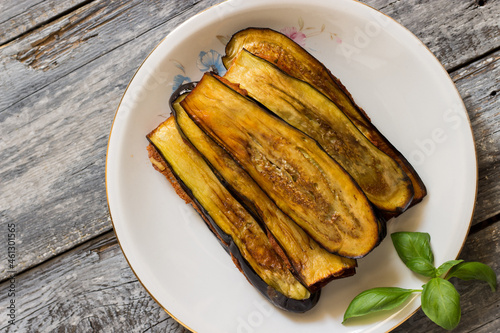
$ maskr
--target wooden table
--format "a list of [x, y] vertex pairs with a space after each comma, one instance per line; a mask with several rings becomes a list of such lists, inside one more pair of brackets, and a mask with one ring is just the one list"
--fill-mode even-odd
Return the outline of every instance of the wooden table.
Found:
[[[0, 6], [0, 217], [1, 224], [0, 303], [0, 332], [183, 332], [187, 331], [164, 311], [143, 288], [127, 264], [113, 232], [107, 206], [105, 186], [105, 163], [107, 140], [115, 112], [125, 88], [142, 61], [161, 39], [186, 19], [221, 0], [160, 1], [120, 0], [115, 1], [83, 0], [2, 0]], [[479, 169], [477, 203], [469, 234], [460, 258], [484, 262], [500, 273], [500, 104], [500, 2], [496, 0], [365, 0], [364, 2], [396, 19], [420, 38], [441, 61], [454, 81], [467, 107], [475, 138]], [[500, 293], [491, 293], [487, 284], [453, 281], [461, 294], [462, 320], [456, 332], [500, 332]], [[394, 332], [443, 332], [419, 311]], [[15, 259], [13, 267], [8, 266], [8, 234], [15, 234]], [[15, 325], [8, 325], [9, 316], [12, 299], [15, 303]]]

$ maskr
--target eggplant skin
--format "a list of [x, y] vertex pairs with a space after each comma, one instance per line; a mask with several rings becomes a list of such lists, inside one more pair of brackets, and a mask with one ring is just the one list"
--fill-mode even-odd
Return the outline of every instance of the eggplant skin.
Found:
[[[184, 193], [184, 199], [188, 198], [221, 241], [221, 243], [230, 254], [237, 267], [241, 270], [251, 284], [277, 307], [294, 312], [304, 312], [312, 308], [317, 302], [319, 295], [315, 293], [310, 293], [291, 273], [286, 262], [274, 250], [264, 232], [258, 224], [244, 208], [225, 189], [199, 154], [181, 136], [176, 127], [174, 118], [170, 117], [146, 137], [154, 148], [149, 148], [153, 164], [159, 170], [163, 169], [174, 175], [177, 194], [180, 185]], [[174, 178], [168, 177], [171, 182]]]
[[411, 181], [395, 161], [376, 147], [364, 136], [344, 113], [328, 98], [309, 84], [285, 73], [274, 65], [263, 59], [258, 57], [243, 49], [234, 61], [224, 77], [230, 81], [239, 84], [249, 95], [285, 121], [315, 139], [327, 153], [341, 165], [354, 179], [360, 186], [369, 199], [379, 210], [392, 213], [402, 213], [410, 203], [413, 197], [413, 187]]
[[289, 216], [317, 242], [330, 252], [345, 257], [354, 259], [363, 257], [379, 244], [383, 232], [380, 228], [379, 220], [370, 202], [351, 176], [308, 136], [296, 129], [223, 83], [207, 72], [194, 89], [181, 103], [182, 107], [200, 128], [219, 144], [239, 163], [285, 214]]
[[228, 190], [254, 215], [257, 220], [262, 222], [264, 228], [268, 230], [268, 237], [272, 244], [276, 243], [277, 252], [282, 253], [291, 264], [295, 274], [302, 283], [311, 291], [318, 290], [332, 280], [353, 275], [355, 272], [356, 260], [345, 258], [334, 255], [325, 250], [305, 233], [301, 228], [279, 209], [267, 195], [243, 169], [233, 160], [229, 154], [202, 131], [188, 116], [180, 104], [186, 95], [179, 95], [171, 104], [172, 111], [175, 117], [177, 126], [181, 135], [189, 141], [205, 159]]
[[331, 99], [351, 120], [358, 129], [377, 147], [396, 161], [412, 181], [414, 195], [410, 207], [423, 200], [427, 193], [426, 187], [416, 171], [400, 152], [385, 138], [371, 122], [363, 109], [359, 107], [343, 84], [320, 62], [299, 45], [285, 35], [271, 29], [263, 28], [248, 28], [235, 33], [226, 46], [225, 56], [221, 59], [228, 70], [239, 52], [244, 49], [274, 64], [286, 73], [310, 84]]

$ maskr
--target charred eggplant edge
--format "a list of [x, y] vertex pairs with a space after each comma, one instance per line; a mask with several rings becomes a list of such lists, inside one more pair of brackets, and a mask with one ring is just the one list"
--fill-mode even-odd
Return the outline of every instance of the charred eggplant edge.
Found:
[[[149, 133], [146, 137], [149, 143], [148, 151], [150, 151], [150, 158], [154, 159], [161, 164], [166, 169], [162, 172], [154, 163], [153, 166], [164, 175], [173, 186], [178, 194], [184, 194], [180, 197], [187, 203], [190, 203], [200, 215], [226, 252], [229, 254], [236, 266], [249, 282], [253, 286], [274, 305], [279, 308], [290, 312], [301, 313], [305, 312], [313, 308], [318, 302], [320, 295], [320, 290], [312, 293], [308, 299], [298, 300], [289, 298], [273, 288], [263, 281], [243, 257], [238, 248], [230, 236], [220, 229], [210, 215], [196, 199], [190, 190], [173, 170], [167, 160], [160, 151], [149, 138]], [[167, 176], [172, 175], [172, 177]]]
[[[378, 228], [377, 240], [374, 242], [374, 246], [364, 253], [356, 256], [349, 256], [329, 251], [330, 252], [337, 255], [352, 259], [360, 259], [365, 257], [375, 249], [380, 244], [387, 234], [386, 215], [375, 207], [366, 197], [366, 196], [358, 184], [347, 171], [330, 156], [318, 142], [305, 133], [288, 123], [257, 101], [241, 93], [241, 89], [238, 88], [239, 85], [231, 82], [224, 78], [212, 72], [205, 72], [204, 75], [210, 75], [228, 88], [241, 95], [249, 101], [256, 104], [265, 112], [283, 123], [287, 126], [301, 133], [311, 139], [319, 149], [323, 151], [330, 160], [343, 170], [346, 176], [350, 178], [353, 184], [366, 199], [375, 218]], [[308, 233], [311, 238], [312, 238], [321, 245], [321, 242]], [[191, 119], [196, 122], [190, 114], [186, 112]], [[229, 155], [234, 156], [228, 151], [223, 147], [221, 147], [227, 151]], [[193, 86], [191, 84], [193, 90], [196, 88], [197, 84]], [[190, 87], [190, 82], [185, 85]], [[179, 89], [183, 88], [182, 85]], [[207, 132], [207, 135], [211, 136]]]
[[[235, 189], [216, 169], [210, 162], [195, 146], [184, 132], [184, 131], [176, 120], [176, 126], [183, 139], [195, 150], [200, 154], [222, 184], [240, 203], [254, 218], [261, 226], [266, 231], [271, 243], [282, 257], [286, 261], [292, 262], [292, 261], [280, 242], [272, 233], [263, 221], [259, 214], [257, 213], [252, 201]], [[317, 281], [313, 284], [309, 285], [304, 284], [310, 292], [315, 292], [333, 280], [355, 275], [357, 263], [351, 267], [347, 267], [336, 273]], [[178, 113], [174, 106], [175, 103], [184, 95], [190, 92], [195, 86], [197, 82], [189, 82], [179, 87], [172, 95], [169, 101], [170, 110], [177, 121]], [[303, 282], [301, 276], [293, 270], [294, 275], [299, 281]], [[225, 149], [219, 145], [214, 141], [221, 149]], [[246, 173], [244, 169], [240, 167], [242, 171]], [[239, 164], [236, 160], [235, 164]]]
[[[337, 107], [340, 113], [345, 116], [345, 121], [350, 123], [353, 127], [365, 141], [368, 146], [384, 155], [389, 159], [394, 162], [394, 167], [398, 169], [401, 173], [402, 178], [401, 182], [406, 183], [405, 190], [409, 192], [401, 206], [394, 206], [394, 210], [388, 210], [381, 207], [374, 203], [374, 206], [383, 214], [391, 214], [398, 215], [404, 212], [410, 205], [414, 196], [414, 191], [413, 184], [410, 178], [398, 162], [388, 155], [362, 134], [351, 119], [342, 109]], [[238, 56], [235, 57], [232, 63], [235, 65], [239, 57], [245, 54], [258, 59], [275, 70], [280, 73], [285, 77], [300, 81], [307, 87], [313, 90], [335, 105], [336, 104], [320, 91], [315, 88], [311, 83], [299, 79], [289, 74], [274, 64], [265, 59], [253, 54], [247, 50], [243, 48]], [[260, 102], [258, 96], [250, 96], [246, 96], [255, 101], [260, 105], [274, 114], [272, 110], [267, 109], [267, 107]], [[282, 118], [280, 115], [276, 114], [277, 117], [295, 127], [294, 125], [287, 120]], [[330, 157], [335, 160], [335, 156], [327, 152]], [[315, 141], [321, 146], [321, 145], [316, 139]], [[227, 70], [231, 73], [231, 68]], [[306, 133], [308, 136], [312, 136]], [[327, 150], [322, 147], [325, 151]]]
[[[362, 121], [366, 127], [373, 131], [379, 140], [368, 139], [376, 146], [395, 160], [407, 174], [411, 179], [414, 189], [414, 196], [408, 207], [409, 208], [422, 201], [427, 194], [427, 190], [425, 185], [420, 177], [414, 168], [402, 154], [373, 124], [363, 108], [357, 105], [353, 97], [347, 89], [337, 77], [325, 66], [305, 49], [299, 45], [289, 37], [275, 30], [269, 28], [255, 27], [247, 27], [249, 28], [242, 29], [233, 34], [226, 46], [226, 54], [222, 57], [223, 65], [228, 69], [227, 56], [227, 51], [230, 47], [230, 45], [236, 35], [250, 29], [258, 31], [264, 31], [269, 30], [281, 35], [292, 43], [297, 45], [326, 72], [336, 86], [344, 93], [360, 116]], [[395, 213], [385, 212], [384, 216], [386, 220], [399, 215], [401, 213]], [[284, 68], [283, 72], [287, 72]], [[346, 115], [350, 118], [347, 112]]]

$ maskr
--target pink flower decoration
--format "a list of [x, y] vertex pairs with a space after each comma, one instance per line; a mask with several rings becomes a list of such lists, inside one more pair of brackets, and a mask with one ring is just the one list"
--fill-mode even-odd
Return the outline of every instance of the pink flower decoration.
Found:
[[280, 32], [284, 34], [301, 46], [305, 46], [306, 36], [305, 34], [300, 31], [299, 31], [294, 27], [286, 27], [280, 30]]

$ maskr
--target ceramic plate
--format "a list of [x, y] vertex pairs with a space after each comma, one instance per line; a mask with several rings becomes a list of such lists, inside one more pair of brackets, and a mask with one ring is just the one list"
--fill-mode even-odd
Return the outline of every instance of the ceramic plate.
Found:
[[203, 72], [212, 68], [224, 71], [220, 58], [227, 40], [233, 33], [248, 27], [269, 27], [287, 34], [325, 64], [348, 88], [359, 105], [365, 109], [375, 125], [410, 161], [422, 178], [428, 189], [428, 195], [422, 202], [389, 223], [389, 233], [397, 231], [418, 231], [431, 233], [436, 266], [457, 256], [467, 234], [474, 206], [477, 178], [477, 167], [472, 133], [466, 111], [454, 84], [438, 61], [416, 37], [392, 19], [363, 4], [348, 0], [326, 1], [320, 0], [252, 1], [228, 1], [196, 15], [171, 32], [152, 52], [140, 67], [126, 91], [117, 111], [109, 140], [106, 170], [108, 202], [116, 233], [127, 260], [141, 282], [158, 303], [185, 326], [197, 332], [379, 332], [391, 330], [415, 312], [421, 304], [418, 295], [396, 311], [351, 321], [345, 325], [341, 325], [343, 313], [354, 296], [365, 289], [384, 286], [420, 288], [425, 280], [409, 271], [401, 262], [388, 238], [366, 258], [358, 261], [359, 267], [354, 277], [332, 282], [323, 289], [321, 299], [315, 308], [304, 314], [290, 314], [272, 307], [246, 280], [193, 209], [178, 198], [164, 177], [153, 169], [147, 157], [145, 135], [169, 116], [168, 98], [176, 86], [184, 82], [200, 79]]

